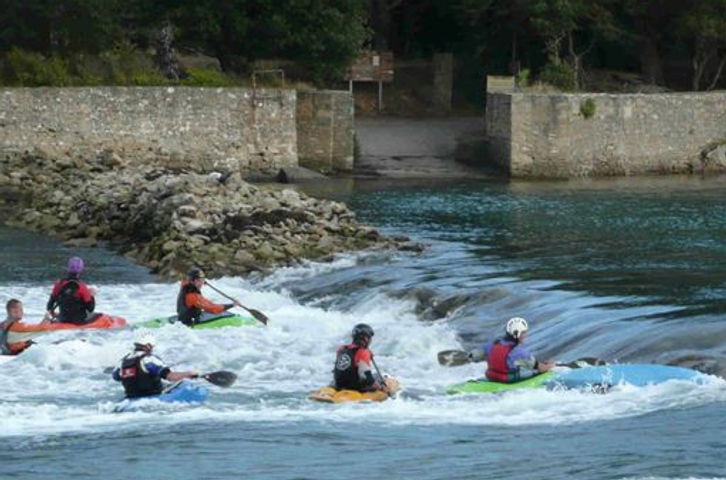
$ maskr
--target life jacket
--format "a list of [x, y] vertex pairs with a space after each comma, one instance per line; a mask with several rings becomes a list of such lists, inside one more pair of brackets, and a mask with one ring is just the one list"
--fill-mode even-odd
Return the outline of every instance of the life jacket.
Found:
[[134, 352], [127, 355], [123, 358], [119, 374], [127, 398], [134, 398], [160, 394], [163, 390], [161, 378], [150, 374], [143, 369], [141, 363], [143, 359], [149, 355], [148, 353], [138, 354], [140, 352]]
[[517, 372], [514, 370], [510, 370], [507, 363], [507, 359], [510, 353], [516, 345], [515, 343], [504, 342], [501, 340], [496, 340], [490, 350], [487, 359], [488, 367], [486, 373], [486, 378], [494, 382], [507, 383], [511, 383], [517, 380]]
[[334, 381], [336, 389], [346, 389], [362, 391], [369, 386], [360, 381], [358, 366], [355, 361], [356, 354], [362, 347], [355, 344], [349, 344], [338, 349], [334, 369]]
[[12, 355], [13, 353], [10, 349], [7, 339], [9, 330], [11, 327], [17, 320], [10, 320], [8, 319], [3, 322], [0, 328], [0, 354], [5, 355]]
[[201, 293], [199, 289], [191, 282], [184, 282], [180, 289], [177, 300], [177, 312], [178, 320], [187, 325], [193, 325], [199, 321], [202, 313], [202, 308], [188, 307], [186, 304], [186, 295], [189, 293]]
[[78, 296], [78, 291], [80, 287], [79, 280], [72, 278], [62, 280], [59, 292], [56, 298], [56, 302], [59, 307], [59, 321], [65, 323], [71, 323], [80, 325], [86, 323], [88, 314], [94, 309], [92, 307], [89, 312], [87, 304]]
[[14, 320], [6, 319], [4, 322], [0, 323], [0, 345], [0, 355], [17, 355], [21, 353], [31, 346], [34, 343], [31, 341], [27, 341], [23, 342], [23, 346], [18, 350], [14, 351], [10, 349], [10, 345], [7, 340], [9, 332], [11, 328], [18, 320]]

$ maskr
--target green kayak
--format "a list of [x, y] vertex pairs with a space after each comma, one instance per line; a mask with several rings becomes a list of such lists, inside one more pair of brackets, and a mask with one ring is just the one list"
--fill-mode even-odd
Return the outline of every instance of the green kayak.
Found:
[[551, 379], [556, 375], [552, 372], [548, 372], [514, 383], [504, 383], [494, 382], [484, 379], [471, 380], [449, 386], [447, 389], [447, 394], [489, 393], [495, 393], [513, 390], [544, 388], [544, 383]]
[[[200, 322], [190, 328], [198, 329], [215, 328], [232, 327], [255, 326], [261, 326], [262, 324], [253, 318], [234, 314], [211, 315], [203, 314]], [[137, 327], [148, 328], [160, 328], [166, 325], [177, 323], [177, 315], [162, 317], [150, 320], [137, 325]]]

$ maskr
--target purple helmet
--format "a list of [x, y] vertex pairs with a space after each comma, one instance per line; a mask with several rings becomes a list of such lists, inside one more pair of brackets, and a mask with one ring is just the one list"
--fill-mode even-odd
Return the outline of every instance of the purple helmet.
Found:
[[82, 258], [78, 257], [72, 257], [68, 260], [67, 271], [70, 273], [75, 274], [79, 274], [83, 271], [84, 267], [84, 262]]

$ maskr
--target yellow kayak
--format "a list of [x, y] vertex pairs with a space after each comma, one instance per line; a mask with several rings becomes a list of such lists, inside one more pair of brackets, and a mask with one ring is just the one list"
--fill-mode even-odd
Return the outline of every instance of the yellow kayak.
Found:
[[[330, 403], [361, 402], [372, 401], [379, 402], [388, 399], [388, 394], [382, 391], [364, 392], [353, 390], [340, 390], [330, 387], [323, 387], [309, 394], [309, 399], [321, 402]], [[398, 381], [391, 377], [387, 377], [385, 381], [387, 386], [391, 391], [393, 395], [399, 390], [400, 386]]]

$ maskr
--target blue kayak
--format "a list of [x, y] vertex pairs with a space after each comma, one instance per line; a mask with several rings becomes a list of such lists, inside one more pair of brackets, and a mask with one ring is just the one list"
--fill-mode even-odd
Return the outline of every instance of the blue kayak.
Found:
[[673, 380], [689, 381], [698, 384], [703, 384], [707, 382], [708, 377], [700, 372], [687, 368], [653, 364], [617, 364], [604, 366], [593, 366], [563, 371], [551, 372], [520, 382], [508, 384], [492, 382], [486, 379], [479, 379], [452, 385], [447, 388], [447, 393], [452, 394], [487, 393], [495, 393], [512, 390], [544, 388], [553, 389], [558, 388], [588, 390], [603, 392], [616, 385], [627, 384], [640, 387], [658, 384]]
[[698, 371], [681, 367], [652, 364], [627, 364], [617, 365], [597, 366], [571, 370], [559, 373], [547, 382], [547, 386], [562, 386], [569, 389], [580, 389], [592, 386], [600, 386], [609, 387], [621, 384], [627, 384], [639, 387], [658, 384], [673, 380], [681, 380], [702, 384], [706, 382], [707, 377]]
[[208, 398], [208, 389], [193, 382], [187, 380], [183, 380], [171, 386], [161, 394], [143, 397], [133, 398], [126, 398], [116, 404], [112, 412], [123, 412], [141, 409], [146, 406], [153, 405], [153, 402], [174, 403], [202, 403]]

